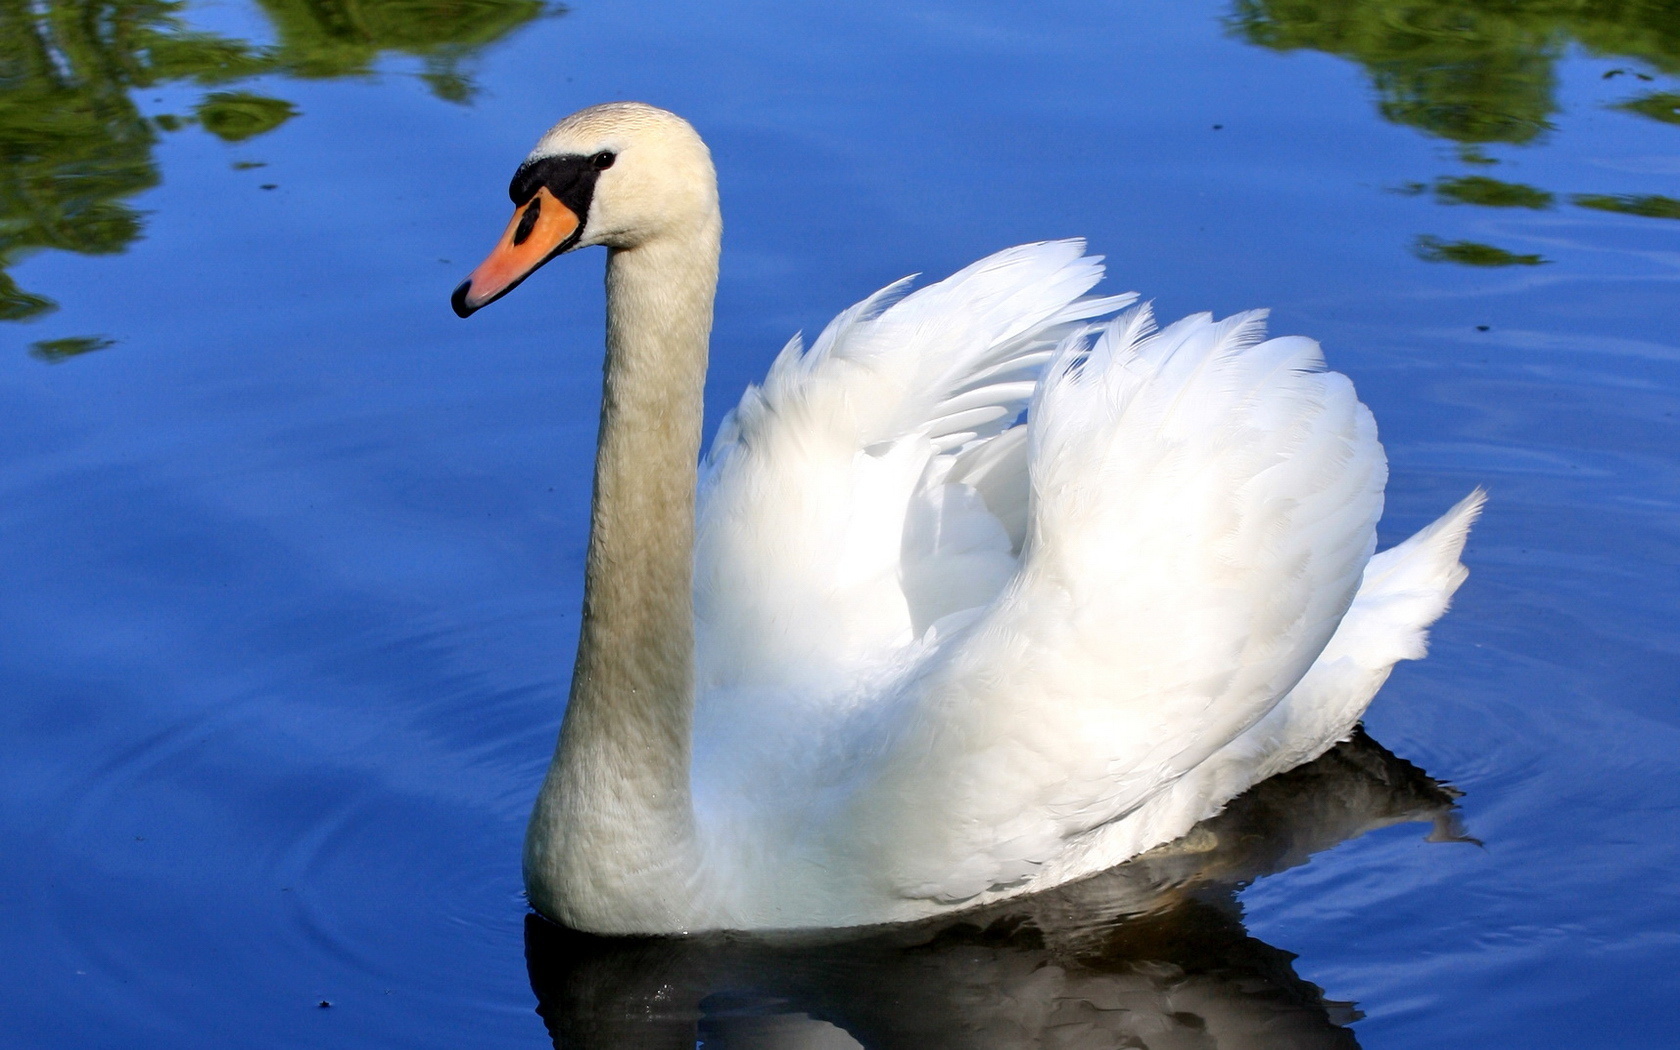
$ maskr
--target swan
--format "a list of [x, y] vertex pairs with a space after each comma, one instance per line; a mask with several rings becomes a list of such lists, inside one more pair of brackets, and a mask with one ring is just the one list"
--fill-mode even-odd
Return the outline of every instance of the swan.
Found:
[[1317, 760], [1260, 784], [1191, 832], [1193, 848], [1158, 850], [1075, 884], [926, 923], [776, 937], [601, 938], [569, 931], [527, 915], [525, 947], [531, 985], [556, 1050], [638, 1047], [746, 1046], [761, 1050], [838, 1050], [863, 1046], [949, 1050], [984, 1048], [1242, 1047], [1299, 1050], [1359, 1050], [1344, 1025], [1350, 1011], [1295, 974], [1293, 956], [1254, 937], [1245, 929], [1238, 891], [1260, 878], [1308, 862], [1313, 855], [1383, 827], [1415, 821], [1433, 823], [1430, 842], [1465, 841], [1455, 805], [1456, 794], [1358, 731]]
[[582, 109], [548, 130], [511, 179], [514, 214], [499, 243], [451, 297], [462, 318], [505, 295], [555, 256], [593, 245], [607, 247], [605, 368], [580, 639], [558, 746], [530, 818], [522, 863], [528, 902], [541, 915], [585, 932], [632, 935], [851, 927], [910, 922], [988, 905], [1096, 874], [1180, 836], [1254, 783], [1313, 759], [1349, 735], [1396, 661], [1423, 656], [1427, 631], [1467, 574], [1458, 557], [1484, 498], [1479, 489], [1409, 540], [1373, 557], [1387, 468], [1371, 414], [1308, 338], [1265, 338], [1263, 311], [1158, 326], [1136, 295], [1087, 296], [1104, 271], [1078, 240], [1011, 247], [917, 291], [901, 280], [840, 314], [806, 350], [796, 336], [724, 421], [701, 460], [702, 394], [723, 227], [710, 151], [687, 121], [650, 105], [624, 102]]

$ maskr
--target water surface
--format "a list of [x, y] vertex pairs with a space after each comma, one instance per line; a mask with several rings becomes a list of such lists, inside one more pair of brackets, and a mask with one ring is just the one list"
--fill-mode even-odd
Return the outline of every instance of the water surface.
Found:
[[[7, 838], [0, 1044], [35, 1047], [505, 1045], [900, 1046], [1141, 1045], [1668, 1047], [1680, 1033], [1680, 835], [1680, 339], [1680, 9], [1672, 3], [1466, 2], [895, 4], [872, 10], [745, 3], [542, 6], [534, 0], [342, 0], [335, 2], [0, 1], [0, 554], [0, 833]], [[726, 209], [725, 257], [707, 405], [713, 423], [786, 339], [906, 272], [942, 275], [1009, 243], [1081, 234], [1164, 315], [1270, 306], [1275, 331], [1315, 335], [1375, 411], [1392, 463], [1384, 543], [1400, 538], [1482, 483], [1492, 498], [1465, 557], [1473, 572], [1424, 663], [1402, 665], [1371, 709], [1366, 743], [1257, 797], [1189, 845], [1074, 895], [964, 924], [853, 943], [600, 944], [526, 926], [516, 863], [522, 825], [559, 724], [577, 618], [600, 360], [600, 255], [567, 258], [467, 324], [449, 313], [447, 294], [506, 222], [505, 179], [543, 128], [572, 108], [624, 96], [666, 105], [691, 118], [715, 148]]]

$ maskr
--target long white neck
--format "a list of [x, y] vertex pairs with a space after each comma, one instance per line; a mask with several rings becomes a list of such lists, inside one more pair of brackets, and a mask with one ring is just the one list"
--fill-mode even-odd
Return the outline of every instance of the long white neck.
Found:
[[625, 249], [611, 249], [607, 269], [607, 351], [581, 632], [569, 703], [559, 744], [527, 830], [524, 879], [531, 905], [554, 919], [599, 932], [667, 931], [683, 928], [692, 912], [695, 850], [690, 778], [693, 661], [692, 566], [695, 485], [702, 421], [704, 381], [722, 223], [714, 212], [708, 222]]

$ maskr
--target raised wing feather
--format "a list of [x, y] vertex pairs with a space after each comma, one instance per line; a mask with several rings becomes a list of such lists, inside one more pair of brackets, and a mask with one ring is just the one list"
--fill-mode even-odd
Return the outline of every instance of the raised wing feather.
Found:
[[1372, 419], [1344, 376], [1326, 371], [1316, 343], [1293, 337], [1263, 341], [1263, 312], [1216, 321], [1201, 314], [1154, 333], [1148, 309], [1140, 307], [1114, 321], [1094, 343], [1071, 338], [1053, 361], [1029, 414], [1032, 511], [1020, 569], [976, 623], [941, 646], [903, 690], [900, 720], [881, 767], [856, 799], [850, 831], [866, 854], [885, 858], [877, 874], [887, 893], [954, 902], [1029, 879], [1071, 839], [1138, 808], [1264, 717], [1308, 671], [1350, 604], [1371, 551], [1387, 469]]
[[745, 703], [830, 704], [838, 694], [860, 694], [951, 605], [986, 604], [1015, 568], [1006, 529], [983, 504], [945, 498], [938, 476], [961, 452], [972, 453], [1006, 430], [1033, 396], [1038, 373], [1070, 331], [1136, 297], [1081, 298], [1101, 277], [1100, 259], [1084, 256], [1082, 241], [1025, 245], [998, 253], [937, 284], [906, 295], [906, 279], [837, 316], [806, 353], [797, 338], [776, 358], [762, 387], [750, 388], [718, 432], [703, 472], [697, 518], [695, 598], [701, 723], [753, 724]]

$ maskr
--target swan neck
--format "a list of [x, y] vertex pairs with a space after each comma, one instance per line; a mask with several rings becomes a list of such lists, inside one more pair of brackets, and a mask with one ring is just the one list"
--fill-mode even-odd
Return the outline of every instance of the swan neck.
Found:
[[526, 845], [526, 883], [532, 906], [570, 925], [605, 933], [679, 928], [687, 916], [694, 864], [694, 832], [690, 787], [693, 657], [692, 566], [695, 490], [702, 421], [704, 380], [718, 261], [720, 223], [714, 220], [686, 237], [668, 237], [610, 252], [607, 269], [607, 348], [582, 620], [571, 692], [557, 753], [533, 814]]

